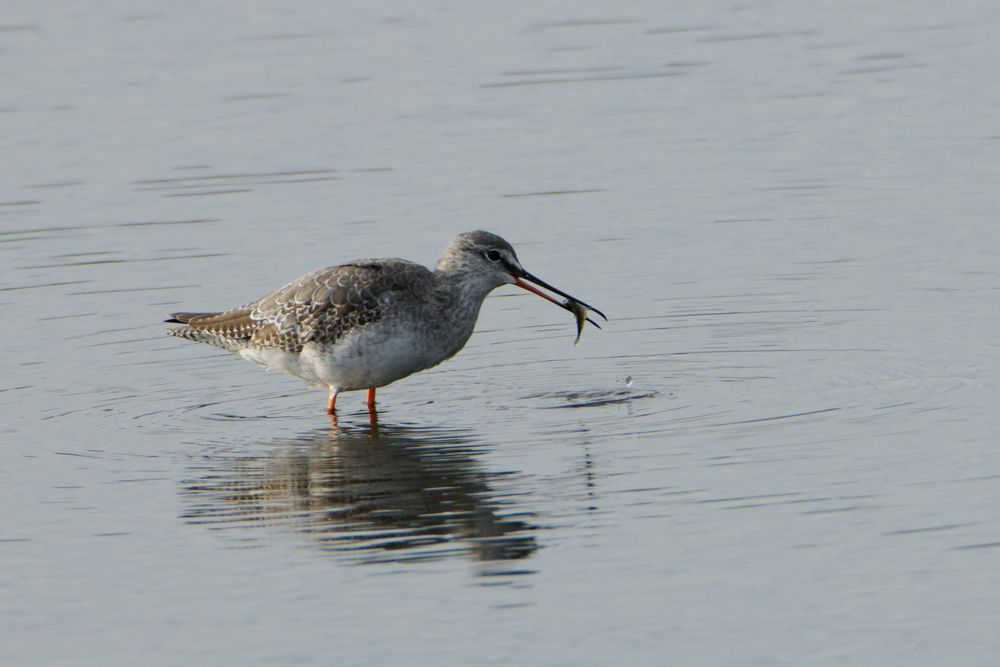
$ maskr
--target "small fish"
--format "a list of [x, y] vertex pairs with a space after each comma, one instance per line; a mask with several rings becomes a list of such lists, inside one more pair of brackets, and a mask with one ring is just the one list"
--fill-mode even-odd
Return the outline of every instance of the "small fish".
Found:
[[[589, 320], [587, 316], [588, 310], [585, 306], [578, 302], [568, 299], [563, 302], [563, 307], [572, 312], [576, 316], [577, 334], [574, 345], [579, 346], [581, 337], [585, 322]], [[601, 327], [591, 320], [592, 323], [599, 328]]]

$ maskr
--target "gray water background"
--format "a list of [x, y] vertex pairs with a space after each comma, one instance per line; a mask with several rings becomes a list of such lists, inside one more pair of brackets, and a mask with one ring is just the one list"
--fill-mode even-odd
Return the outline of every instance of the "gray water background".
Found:
[[[1000, 597], [997, 292], [1000, 5], [989, 2], [394, 2], [67, 3], [8, 0], [0, 14], [0, 490], [0, 663], [14, 665], [530, 664], [535, 665], [995, 665]], [[369, 425], [361, 393], [344, 395], [336, 427], [323, 414], [324, 393], [212, 349], [163, 336], [166, 312], [228, 308], [253, 299], [309, 270], [360, 256], [401, 256], [431, 265], [452, 235], [480, 227], [510, 239], [528, 270], [603, 309], [612, 321], [574, 347], [571, 317], [527, 293], [504, 287], [485, 302], [476, 333], [458, 358], [380, 391], [379, 428]]]

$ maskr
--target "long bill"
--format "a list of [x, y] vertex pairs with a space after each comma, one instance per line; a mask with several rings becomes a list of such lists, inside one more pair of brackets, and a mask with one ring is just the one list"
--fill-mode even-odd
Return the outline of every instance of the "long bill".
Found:
[[[568, 311], [575, 313], [574, 309], [569, 305], [569, 302], [574, 302], [599, 315], [606, 321], [608, 319], [604, 313], [584, 302], [558, 289], [525, 271], [520, 274], [514, 276], [516, 285], [545, 299]], [[535, 285], [539, 286], [568, 299], [568, 302], [561, 302], [538, 289]], [[598, 328], [601, 328], [599, 324], [587, 316], [586, 320]]]

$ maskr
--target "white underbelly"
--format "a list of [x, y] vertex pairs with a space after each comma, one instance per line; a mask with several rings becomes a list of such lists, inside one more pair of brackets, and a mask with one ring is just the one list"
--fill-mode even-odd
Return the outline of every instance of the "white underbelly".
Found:
[[270, 370], [277, 370], [298, 377], [314, 386], [328, 386], [316, 374], [311, 363], [303, 359], [301, 355], [274, 348], [246, 348], [238, 350], [237, 354], [243, 358], [265, 367]]
[[331, 387], [342, 391], [384, 386], [418, 371], [434, 366], [451, 356], [454, 352], [439, 345], [434, 339], [415, 335], [402, 335], [388, 327], [366, 327], [350, 333], [331, 346], [307, 343], [299, 354], [268, 348], [244, 349], [237, 353], [244, 358], [269, 368], [290, 374], [316, 386]]

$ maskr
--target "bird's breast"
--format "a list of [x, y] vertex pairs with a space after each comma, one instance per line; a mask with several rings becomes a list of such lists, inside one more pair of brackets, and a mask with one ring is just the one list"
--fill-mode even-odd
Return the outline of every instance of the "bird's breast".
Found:
[[417, 372], [434, 366], [457, 353], [468, 339], [471, 329], [441, 326], [436, 322], [418, 319], [403, 323], [385, 320], [352, 330], [333, 344], [309, 343], [304, 346], [300, 356], [300, 365], [307, 375], [314, 376], [325, 384], [345, 390], [383, 386]]

